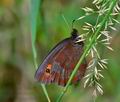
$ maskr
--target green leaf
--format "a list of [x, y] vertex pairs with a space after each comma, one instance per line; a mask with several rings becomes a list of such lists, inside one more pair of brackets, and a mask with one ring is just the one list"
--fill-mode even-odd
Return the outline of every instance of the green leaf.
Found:
[[[30, 18], [31, 24], [31, 31], [32, 37], [31, 35], [32, 43], [32, 49], [34, 62], [35, 68], [38, 68], [37, 62], [36, 58], [37, 60], [37, 54], [35, 46], [36, 37], [37, 25], [38, 20], [37, 20], [39, 12], [40, 4], [41, 3], [40, 0], [31, 0], [31, 10], [30, 14], [31, 20]], [[46, 97], [48, 101], [49, 102], [50, 102], [50, 97], [49, 99], [48, 93], [46, 89], [45, 85], [41, 84], [41, 86]]]

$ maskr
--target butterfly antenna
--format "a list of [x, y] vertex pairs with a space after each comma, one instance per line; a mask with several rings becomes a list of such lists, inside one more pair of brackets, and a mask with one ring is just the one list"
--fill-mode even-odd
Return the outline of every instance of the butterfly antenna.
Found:
[[68, 22], [63, 13], [61, 11], [61, 15], [63, 19], [69, 30], [70, 30], [70, 27]]
[[74, 24], [76, 20], [75, 18], [72, 22], [72, 29], [74, 29]]
[[77, 29], [74, 28], [74, 24], [76, 20], [75, 18], [72, 22], [72, 33], [71, 34], [73, 39], [77, 37], [78, 37], [78, 33]]

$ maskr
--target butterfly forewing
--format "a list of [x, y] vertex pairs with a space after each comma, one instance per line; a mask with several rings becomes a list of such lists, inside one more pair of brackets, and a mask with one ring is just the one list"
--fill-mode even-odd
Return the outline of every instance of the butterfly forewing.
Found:
[[[62, 41], [54, 47], [52, 51], [47, 55], [43, 62], [39, 67], [37, 71], [36, 70], [35, 78], [41, 82], [46, 83], [51, 83], [52, 82], [51, 75], [52, 73], [52, 77], [57, 75], [56, 74], [56, 73], [53, 72], [58, 72], [59, 75], [60, 71], [61, 72], [58, 67], [60, 67], [55, 63], [54, 63], [54, 59], [58, 54], [61, 50], [62, 51], [69, 41], [71, 39], [68, 38]], [[52, 67], [50, 68], [47, 66], [52, 65]], [[47, 73], [47, 68], [49, 72], [50, 70], [50, 73]], [[54, 64], [54, 68], [53, 69], [53, 64]], [[58, 77], [60, 75], [56, 76]]]

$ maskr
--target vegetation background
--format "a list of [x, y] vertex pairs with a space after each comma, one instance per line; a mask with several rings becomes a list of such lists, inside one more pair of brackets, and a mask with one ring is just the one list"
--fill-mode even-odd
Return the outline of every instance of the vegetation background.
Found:
[[[34, 76], [36, 69], [34, 66], [33, 61], [32, 49], [31, 40], [31, 33], [30, 12], [31, 8], [30, 4], [30, 0], [0, 0], [0, 102], [48, 102], [44, 94], [40, 84], [35, 81]], [[51, 48], [63, 39], [70, 36], [71, 28], [71, 24], [72, 20], [77, 18], [85, 14], [81, 8], [86, 6], [95, 8], [92, 4], [92, 0], [40, 0], [38, 20], [37, 27], [36, 43], [37, 53], [37, 61], [39, 65], [45, 56]], [[102, 72], [104, 76], [100, 83], [102, 84], [104, 92], [103, 96], [98, 96], [96, 102], [120, 102], [120, 44], [120, 25], [115, 24], [116, 31], [111, 31], [113, 38], [111, 42], [111, 46], [115, 50], [112, 52], [106, 49], [102, 49], [102, 56], [109, 59], [108, 67], [109, 69]], [[81, 83], [77, 86], [71, 86], [64, 97], [64, 102], [93, 102], [92, 93], [92, 89], [88, 88], [83, 89], [83, 84]], [[47, 86], [48, 93], [50, 97], [52, 102], [56, 100], [60, 93], [63, 88], [59, 86], [53, 84]], [[81, 21], [77, 21], [74, 26], [82, 33], [81, 27], [86, 20], [94, 24], [96, 15], [93, 15]], [[64, 16], [68, 23], [68, 25], [65, 23]], [[119, 22], [120, 21], [120, 17], [118, 17]]]

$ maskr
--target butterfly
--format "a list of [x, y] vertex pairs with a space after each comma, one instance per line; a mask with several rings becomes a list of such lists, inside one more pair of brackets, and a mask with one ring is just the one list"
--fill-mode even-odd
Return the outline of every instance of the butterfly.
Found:
[[[82, 39], [78, 34], [78, 31], [75, 29], [74, 28], [71, 34], [71, 37], [65, 39], [56, 45], [45, 58], [44, 60], [37, 70], [35, 74], [35, 78], [40, 82], [46, 84], [48, 84], [55, 83], [59, 85], [64, 86], [67, 84], [67, 80], [68, 81], [71, 74], [75, 67], [83, 52], [84, 43]], [[84, 58], [84, 60], [80, 66], [79, 69], [76, 74], [72, 80], [71, 84], [77, 84], [81, 79], [84, 75], [86, 70], [87, 64], [86, 60]]]

